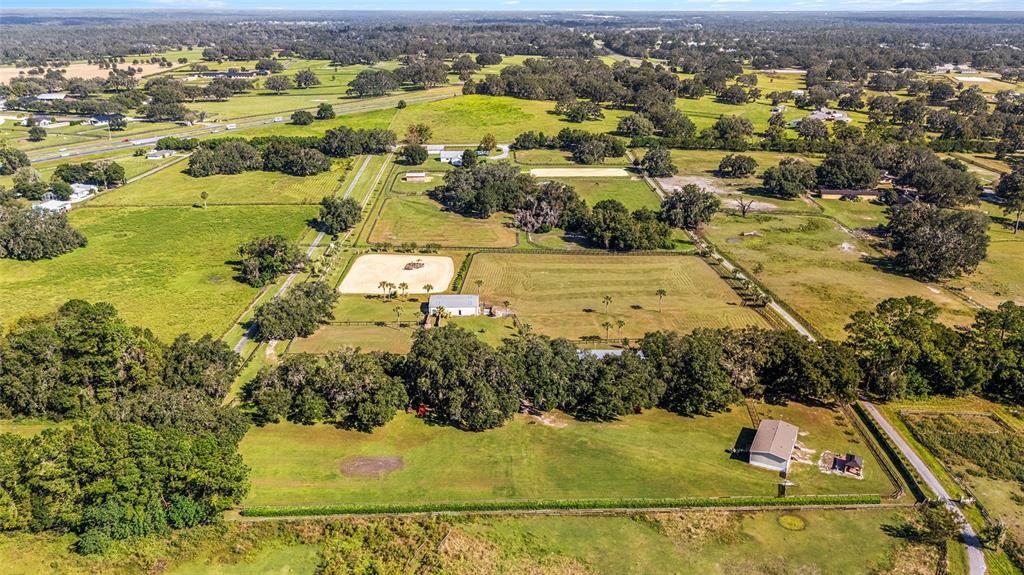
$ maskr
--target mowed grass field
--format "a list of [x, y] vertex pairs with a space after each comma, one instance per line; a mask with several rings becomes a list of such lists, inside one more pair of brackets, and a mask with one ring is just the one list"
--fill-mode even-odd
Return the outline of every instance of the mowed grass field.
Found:
[[389, 242], [395, 244], [406, 242], [416, 242], [420, 244], [435, 243], [446, 246], [497, 247], [511, 247], [517, 245], [517, 231], [509, 225], [510, 215], [499, 212], [486, 219], [470, 218], [451, 212], [445, 211], [441, 205], [426, 196], [395, 195], [385, 199], [379, 214], [367, 238], [370, 243]]
[[883, 271], [870, 260], [882, 257], [869, 246], [845, 232], [835, 223], [826, 218], [785, 215], [731, 216], [719, 215], [703, 231], [727, 257], [745, 268], [826, 337], [845, 339], [844, 327], [854, 311], [872, 309], [880, 301], [887, 298], [915, 295], [935, 302], [943, 309], [942, 320], [952, 324], [966, 324], [973, 321], [973, 312], [962, 301], [939, 287]]
[[183, 208], [99, 208], [77, 209], [70, 212], [70, 222], [88, 238], [88, 245], [58, 258], [33, 262], [0, 260], [0, 325], [6, 325], [26, 314], [51, 312], [70, 298], [114, 303], [128, 322], [152, 329], [159, 337], [168, 340], [183, 332], [199, 335], [210, 332], [219, 337], [259, 291], [233, 279], [236, 272], [231, 263], [237, 259], [238, 245], [255, 237], [276, 234], [297, 239], [316, 210], [313, 206], [236, 207], [211, 206], [207, 209]]
[[618, 200], [631, 211], [643, 208], [658, 210], [660, 206], [660, 199], [642, 179], [638, 178], [560, 178], [555, 180], [572, 186], [584, 201], [591, 206], [600, 201], [609, 199]]
[[492, 96], [469, 95], [429, 103], [412, 104], [400, 111], [392, 127], [399, 135], [403, 135], [410, 124], [424, 123], [432, 128], [431, 142], [476, 144], [485, 133], [491, 133], [500, 142], [510, 142], [520, 133], [532, 130], [544, 132], [552, 136], [562, 129], [567, 127], [595, 132], [609, 132], [615, 129], [620, 118], [628, 115], [629, 111], [604, 109], [604, 119], [573, 124], [553, 113], [555, 103], [551, 101], [538, 101]]
[[[687, 332], [699, 327], [722, 327], [767, 326], [765, 320], [753, 310], [742, 306], [739, 298], [713, 270], [697, 257], [662, 255], [642, 256], [519, 254], [496, 254], [482, 253], [475, 256], [463, 287], [464, 293], [476, 292], [475, 281], [482, 280], [481, 299], [497, 306], [507, 299], [519, 319], [530, 324], [538, 333], [575, 339], [590, 335], [605, 336], [602, 322], [622, 320], [626, 323], [621, 329], [613, 328], [609, 334], [613, 338], [635, 338], [656, 330], [677, 330]], [[606, 294], [614, 299], [605, 316], [602, 300]], [[660, 287], [668, 291], [660, 306], [656, 292]]]
[[175, 165], [108, 193], [103, 194], [87, 203], [85, 207], [108, 206], [190, 206], [203, 204], [201, 193], [208, 192], [207, 205], [270, 204], [316, 204], [325, 196], [333, 195], [345, 173], [345, 168], [350, 161], [335, 161], [329, 171], [311, 177], [299, 177], [276, 172], [250, 171], [235, 175], [218, 175], [196, 178], [184, 172], [187, 167], [187, 161], [182, 161]]
[[[393, 421], [369, 434], [323, 425], [306, 426], [282, 423], [251, 429], [241, 443], [240, 452], [251, 469], [252, 490], [242, 506], [273, 506], [589, 498], [638, 498], [749, 495], [775, 496], [779, 474], [749, 466], [745, 460], [732, 459], [726, 450], [735, 446], [743, 430], [752, 426], [748, 412], [739, 405], [731, 411], [710, 417], [686, 418], [656, 409], [608, 423], [581, 422], [561, 414], [552, 414], [546, 423], [532, 416], [518, 415], [501, 428], [475, 433], [429, 424], [411, 414], [399, 413]], [[836, 411], [793, 404], [772, 410], [808, 432], [800, 441], [816, 450], [853, 450], [870, 458], [870, 454], [835, 425]], [[893, 489], [874, 460], [869, 460], [864, 481], [820, 473], [815, 465], [794, 465], [795, 492], [806, 494], [889, 494]], [[342, 464], [353, 458], [401, 458], [401, 468], [379, 476], [349, 475], [341, 471]]]
[[1012, 220], [1003, 220], [1001, 210], [985, 203], [982, 208], [993, 216], [993, 222], [989, 228], [990, 241], [986, 258], [974, 273], [948, 282], [950, 286], [962, 290], [965, 295], [987, 307], [993, 308], [1006, 301], [1011, 300], [1024, 305], [1024, 230], [1014, 234], [1012, 228]]

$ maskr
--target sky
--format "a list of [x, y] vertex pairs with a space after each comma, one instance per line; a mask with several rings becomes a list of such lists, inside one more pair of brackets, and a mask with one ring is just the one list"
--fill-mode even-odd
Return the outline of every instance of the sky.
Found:
[[635, 0], [625, 2], [621, 0], [492, 0], [484, 2], [476, 0], [389, 0], [385, 2], [370, 0], [0, 0], [0, 23], [5, 9], [60, 9], [81, 10], [112, 9], [253, 10], [257, 9], [310, 10], [360, 10], [481, 11], [621, 11], [625, 10], [646, 11], [894, 11], [956, 10], [969, 12], [990, 11], [1021, 11], [1024, 5], [1020, 0]]

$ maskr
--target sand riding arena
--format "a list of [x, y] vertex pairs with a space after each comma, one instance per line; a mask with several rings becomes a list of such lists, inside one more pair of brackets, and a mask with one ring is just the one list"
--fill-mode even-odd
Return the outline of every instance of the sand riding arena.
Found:
[[380, 282], [385, 281], [397, 285], [403, 283], [408, 285], [407, 293], [416, 294], [427, 293], [423, 286], [432, 285], [431, 293], [446, 292], [454, 275], [454, 264], [451, 258], [443, 256], [434, 256], [387, 254], [369, 254], [358, 257], [338, 288], [339, 293], [356, 294], [372, 294], [380, 291]]

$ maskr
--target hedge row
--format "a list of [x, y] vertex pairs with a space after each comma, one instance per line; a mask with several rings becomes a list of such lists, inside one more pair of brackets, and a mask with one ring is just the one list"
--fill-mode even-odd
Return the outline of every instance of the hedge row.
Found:
[[917, 501], [923, 501], [929, 499], [923, 487], [923, 480], [898, 448], [891, 443], [892, 441], [884, 431], [878, 427], [877, 423], [859, 402], [854, 402], [853, 407], [874, 436], [881, 447], [885, 450], [900, 472]]
[[713, 508], [832, 505], [870, 505], [881, 504], [881, 495], [829, 495], [825, 496], [758, 497], [700, 498], [548, 500], [516, 501], [491, 501], [469, 502], [348, 505], [297, 507], [252, 507], [243, 509], [240, 515], [248, 517], [272, 517], [409, 513], [515, 511], [572, 510], [631, 509]]

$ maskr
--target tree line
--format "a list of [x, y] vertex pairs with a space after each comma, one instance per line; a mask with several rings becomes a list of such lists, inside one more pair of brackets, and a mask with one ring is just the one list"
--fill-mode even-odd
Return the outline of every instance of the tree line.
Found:
[[166, 535], [172, 530], [218, 521], [222, 511], [241, 502], [248, 490], [248, 471], [237, 452], [237, 445], [249, 425], [248, 417], [237, 408], [222, 406], [222, 400], [239, 371], [240, 359], [226, 344], [207, 335], [197, 340], [183, 334], [168, 345], [156, 339], [150, 331], [127, 324], [110, 304], [70, 300], [52, 314], [22, 318], [0, 339], [0, 410], [4, 417], [33, 417], [73, 421], [28, 438], [0, 433], [0, 529], [69, 532], [78, 536], [74, 546], [81, 553], [102, 553], [115, 540], [151, 535]]

